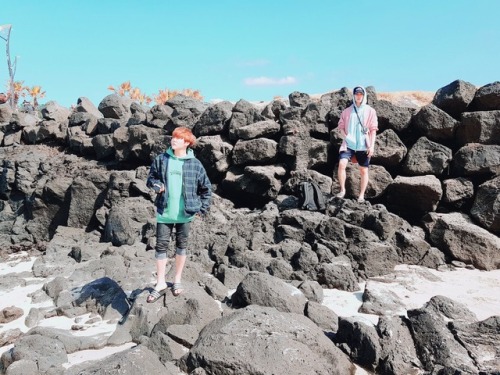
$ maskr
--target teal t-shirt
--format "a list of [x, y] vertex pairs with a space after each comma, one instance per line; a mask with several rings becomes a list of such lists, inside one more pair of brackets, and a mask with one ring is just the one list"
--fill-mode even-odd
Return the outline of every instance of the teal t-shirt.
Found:
[[166, 189], [168, 193], [167, 206], [162, 215], [157, 214], [157, 222], [170, 224], [177, 223], [185, 223], [193, 220], [194, 216], [186, 214], [184, 208], [185, 205], [183, 193], [183, 165], [185, 160], [195, 157], [192, 150], [188, 150], [187, 155], [183, 157], [176, 157], [170, 147], [167, 151], [169, 158], [167, 173]]

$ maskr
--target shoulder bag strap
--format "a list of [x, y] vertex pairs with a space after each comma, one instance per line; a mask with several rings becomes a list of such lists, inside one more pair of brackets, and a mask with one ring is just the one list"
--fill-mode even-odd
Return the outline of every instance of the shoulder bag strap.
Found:
[[362, 128], [364, 134], [367, 134], [368, 133], [368, 129], [364, 126], [360, 118], [357, 110], [355, 104], [353, 104], [353, 107], [356, 114], [358, 118], [359, 123]]

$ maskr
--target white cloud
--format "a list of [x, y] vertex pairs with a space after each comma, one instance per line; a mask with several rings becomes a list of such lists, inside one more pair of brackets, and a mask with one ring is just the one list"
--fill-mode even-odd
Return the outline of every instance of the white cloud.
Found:
[[252, 77], [244, 79], [245, 85], [250, 86], [271, 86], [288, 85], [296, 83], [297, 79], [295, 77], [289, 76], [282, 78], [278, 78], [266, 77], [263, 76], [259, 77]]

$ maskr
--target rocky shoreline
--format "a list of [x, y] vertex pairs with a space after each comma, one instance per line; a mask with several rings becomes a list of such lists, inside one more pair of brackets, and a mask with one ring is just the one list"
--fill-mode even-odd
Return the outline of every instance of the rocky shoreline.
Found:
[[[437, 290], [438, 273], [477, 272], [493, 276], [484, 287], [498, 294], [500, 259], [500, 81], [480, 88], [457, 80], [437, 91], [432, 103], [419, 109], [396, 106], [377, 98], [375, 88], [368, 88], [369, 100], [379, 114], [380, 128], [367, 196], [369, 202], [332, 198], [336, 192], [335, 162], [340, 140], [335, 130], [340, 112], [350, 101], [347, 88], [313, 99], [304, 93], [291, 93], [288, 104], [275, 100], [260, 110], [248, 102], [208, 104], [180, 96], [149, 109], [118, 95], [107, 96], [97, 107], [82, 97], [73, 111], [50, 101], [38, 117], [28, 113], [14, 113], [0, 104], [0, 157], [3, 169], [0, 185], [0, 253], [7, 263], [15, 253], [34, 256], [32, 268], [3, 274], [0, 292], [10, 299], [17, 288], [34, 287], [27, 297], [31, 310], [21, 312], [4, 304], [3, 319], [24, 320], [22, 329], [0, 329], [0, 340], [5, 348], [0, 359], [0, 374], [31, 374], [152, 373], [165, 374], [346, 374], [364, 371], [377, 374], [496, 374], [500, 366], [498, 298], [481, 297], [493, 315], [476, 314], [463, 301], [477, 293], [464, 285], [465, 295], [436, 293], [412, 306], [404, 303], [412, 288], [424, 285]], [[152, 305], [144, 301], [153, 280], [153, 250], [155, 241], [154, 194], [144, 185], [150, 161], [167, 147], [170, 132], [178, 126], [191, 127], [199, 140], [195, 153], [205, 166], [215, 189], [214, 203], [207, 218], [193, 222], [190, 258], [185, 273], [186, 293], [176, 298], [170, 295]], [[315, 179], [329, 199], [326, 213], [298, 210], [295, 186], [305, 178]], [[341, 315], [325, 297], [331, 289], [356, 294], [362, 301], [358, 312], [378, 317], [372, 321], [358, 315]], [[100, 361], [87, 361], [68, 367], [68, 357], [85, 350], [118, 347], [124, 350]], [[104, 322], [113, 332], [84, 338], [80, 333]], [[58, 317], [72, 320], [71, 330], [44, 326], [43, 322]], [[348, 198], [357, 196], [356, 168], [351, 168], [347, 185]]]

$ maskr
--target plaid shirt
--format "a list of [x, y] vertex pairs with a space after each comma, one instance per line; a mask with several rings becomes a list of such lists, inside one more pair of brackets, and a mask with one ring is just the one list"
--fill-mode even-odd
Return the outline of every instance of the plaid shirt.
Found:
[[[185, 206], [185, 212], [189, 215], [193, 215], [197, 213], [206, 214], [209, 208], [211, 199], [211, 184], [204, 168], [200, 161], [194, 158], [184, 160], [183, 167], [183, 195]], [[147, 186], [156, 190], [155, 185], [165, 186], [165, 191], [157, 196], [155, 202], [158, 214], [163, 214], [168, 202], [167, 178], [168, 164], [170, 156], [166, 152], [157, 156], [151, 165], [147, 180]]]

